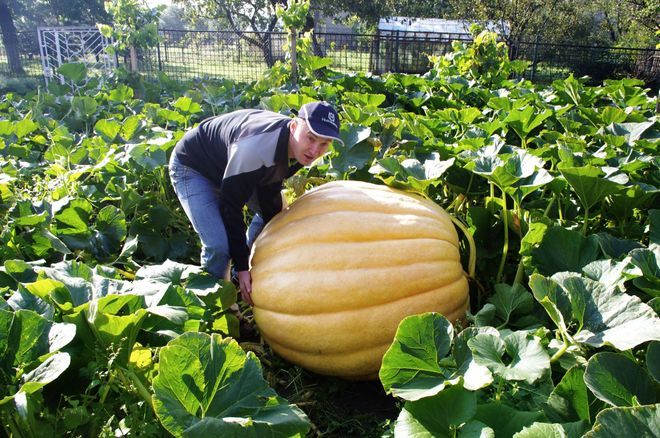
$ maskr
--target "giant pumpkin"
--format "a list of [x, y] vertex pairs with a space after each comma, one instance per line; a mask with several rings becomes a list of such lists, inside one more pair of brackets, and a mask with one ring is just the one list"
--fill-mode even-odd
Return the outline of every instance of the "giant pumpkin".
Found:
[[431, 311], [440, 312], [451, 321], [462, 319], [468, 306], [468, 283], [460, 262], [458, 236], [449, 215], [433, 201], [384, 186], [352, 181], [330, 182], [306, 193], [269, 223], [255, 242], [251, 259], [252, 293], [254, 317], [262, 335], [276, 353], [291, 362], [317, 373], [355, 379], [376, 378], [383, 355], [392, 342], [399, 323], [405, 316]]

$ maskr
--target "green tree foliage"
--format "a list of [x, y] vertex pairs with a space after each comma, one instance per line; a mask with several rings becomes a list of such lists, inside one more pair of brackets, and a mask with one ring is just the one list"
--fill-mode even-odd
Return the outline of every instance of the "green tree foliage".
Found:
[[271, 31], [275, 30], [277, 23], [277, 18], [275, 12], [275, 8], [277, 4], [286, 5], [286, 0], [174, 0], [174, 4], [183, 6], [191, 17], [195, 19], [208, 19], [217, 20], [229, 26], [231, 30], [242, 33], [248, 31], [256, 32]]
[[452, 16], [457, 19], [465, 19], [483, 22], [490, 21], [500, 29], [505, 29], [508, 42], [515, 42], [543, 32], [547, 29], [552, 29], [556, 18], [560, 15], [558, 11], [566, 7], [573, 0], [485, 0], [478, 2], [467, 0], [448, 0], [453, 10]]
[[485, 0], [478, 2], [467, 0], [448, 0], [452, 9], [451, 18], [473, 20], [483, 22], [490, 21], [503, 28], [508, 28], [507, 40], [513, 43], [525, 40], [532, 41], [538, 36], [542, 42], [557, 42], [577, 44], [594, 44], [648, 47], [658, 38], [653, 36], [660, 30], [660, 1], [655, 0]]
[[51, 25], [93, 25], [98, 21], [106, 21], [110, 18], [104, 7], [104, 0], [6, 0], [12, 11], [15, 21], [16, 26], [18, 31], [35, 30], [37, 26]]
[[448, 0], [432, 1], [434, 0], [403, 0], [399, 1], [391, 0], [340, 0], [332, 2], [327, 2], [320, 0], [313, 0], [311, 4], [313, 10], [319, 11], [326, 16], [343, 21], [351, 22], [357, 19], [365, 23], [369, 26], [375, 26], [380, 18], [395, 16], [434, 18], [443, 17], [449, 12], [451, 8]]
[[216, 21], [222, 24], [227, 28], [239, 34], [242, 39], [261, 50], [268, 66], [274, 65], [275, 60], [273, 55], [270, 36], [261, 32], [270, 32], [276, 29], [278, 20], [275, 11], [276, 5], [286, 5], [286, 0], [174, 0], [175, 4], [180, 5], [186, 9], [187, 13], [193, 21], [206, 19]]

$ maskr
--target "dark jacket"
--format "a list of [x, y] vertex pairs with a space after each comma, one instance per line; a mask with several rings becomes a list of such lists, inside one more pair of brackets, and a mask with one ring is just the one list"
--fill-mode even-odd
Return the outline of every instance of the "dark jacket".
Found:
[[220, 189], [220, 210], [227, 233], [231, 257], [237, 271], [248, 270], [249, 251], [245, 238], [246, 226], [243, 217], [243, 208], [251, 199], [256, 200], [255, 210], [262, 215], [266, 224], [282, 209], [281, 192], [283, 180], [289, 177], [302, 167], [298, 162], [290, 167], [288, 156], [289, 125], [291, 118], [274, 112], [261, 110], [241, 110], [204, 120], [195, 128], [185, 134], [175, 147], [174, 152], [181, 163], [197, 171], [210, 180], [217, 183]]

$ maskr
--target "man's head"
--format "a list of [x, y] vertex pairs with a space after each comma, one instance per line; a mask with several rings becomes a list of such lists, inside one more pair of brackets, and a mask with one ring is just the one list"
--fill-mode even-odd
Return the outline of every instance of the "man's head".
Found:
[[296, 118], [292, 122], [290, 126], [289, 157], [294, 158], [300, 163], [304, 165], [309, 165], [318, 158], [327, 152], [332, 140], [342, 141], [339, 134], [340, 124], [338, 115], [336, 111], [332, 106], [325, 102], [314, 102], [303, 105], [300, 109]]

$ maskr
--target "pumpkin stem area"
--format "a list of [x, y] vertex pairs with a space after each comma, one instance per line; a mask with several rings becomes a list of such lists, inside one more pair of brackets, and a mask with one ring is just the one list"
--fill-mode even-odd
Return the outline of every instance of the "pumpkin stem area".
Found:
[[474, 240], [472, 236], [469, 232], [464, 224], [457, 218], [450, 214], [449, 216], [454, 224], [456, 226], [462, 231], [466, 238], [468, 242], [469, 249], [468, 270], [468, 274], [470, 278], [474, 278], [476, 270], [476, 246]]

